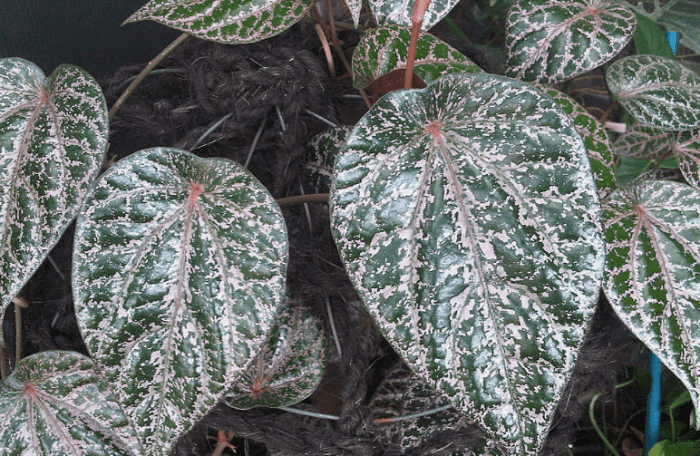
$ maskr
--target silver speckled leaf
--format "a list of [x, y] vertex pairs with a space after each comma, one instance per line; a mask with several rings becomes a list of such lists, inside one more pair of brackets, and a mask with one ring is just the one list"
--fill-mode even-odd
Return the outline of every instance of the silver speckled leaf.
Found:
[[537, 455], [584, 336], [597, 299], [604, 263], [604, 248], [600, 232], [598, 199], [584, 144], [568, 116], [550, 98], [524, 83], [488, 74], [446, 75], [424, 89], [395, 91], [380, 99], [358, 123], [335, 162], [330, 208], [333, 234], [347, 270], [362, 299], [383, 333], [414, 371], [453, 400], [456, 407], [519, 455]]
[[636, 123], [627, 127], [627, 130], [616, 139], [613, 145], [613, 150], [616, 155], [629, 157], [646, 160], [654, 160], [671, 153], [674, 144], [678, 136], [678, 132], [658, 130], [647, 126]]
[[[411, 32], [409, 27], [394, 25], [388, 25], [383, 27], [372, 29], [365, 34], [356, 47], [352, 60], [353, 86], [357, 88], [365, 88], [382, 76], [398, 69], [404, 69], [406, 64]], [[452, 73], [473, 73], [482, 72], [482, 69], [454, 48], [443, 41], [427, 33], [421, 33], [418, 39], [415, 56], [415, 64], [414, 71], [424, 82], [428, 83], [438, 78], [442, 75]]]
[[615, 56], [632, 38], [636, 24], [635, 16], [630, 10], [611, 1], [589, 0], [523, 0], [514, 3], [508, 14], [506, 26], [506, 45], [508, 52], [506, 75], [523, 80], [542, 82], [550, 84], [561, 82], [600, 66]]
[[289, 300], [277, 317], [269, 336], [262, 349], [249, 366], [236, 380], [232, 388], [226, 391], [223, 401], [231, 407], [238, 409], [248, 409], [258, 406], [275, 407], [288, 406], [299, 403], [311, 395], [319, 385], [325, 370], [327, 355], [327, 343], [324, 331], [319, 318], [310, 312], [301, 302]]
[[0, 383], [0, 454], [10, 456], [28, 455], [35, 456], [86, 456], [90, 455], [119, 456], [140, 456], [144, 454], [133, 431], [105, 381], [94, 371], [92, 359], [78, 353], [65, 351], [46, 351], [21, 359], [15, 371]]
[[175, 440], [205, 415], [261, 348], [284, 296], [287, 253], [286, 227], [280, 210], [266, 189], [238, 163], [223, 159], [202, 159], [180, 149], [157, 148], [140, 151], [114, 164], [99, 180], [83, 206], [77, 222], [73, 264], [73, 287], [78, 321], [87, 346], [100, 369], [113, 386], [115, 394], [149, 455], [168, 454]]
[[689, 392], [696, 408], [700, 406], [700, 346], [697, 342], [700, 337], [700, 191], [687, 185], [669, 181], [646, 181], [620, 189], [611, 195], [604, 209], [606, 232], [608, 265], [604, 285], [606, 295], [620, 318], [645, 345], [658, 356], [662, 363], [681, 380]]
[[[412, 24], [411, 18], [414, 4], [414, 0], [367, 0], [370, 8], [376, 20], [379, 25], [396, 24], [410, 27]], [[430, 29], [446, 16], [460, 0], [432, 0], [425, 14], [421, 28], [421, 30], [426, 31]]]
[[307, 156], [308, 160], [305, 166], [305, 171], [308, 173], [310, 182], [315, 189], [316, 193], [325, 193], [329, 192], [332, 175], [332, 167], [338, 151], [345, 142], [351, 130], [349, 126], [339, 126], [320, 133], [312, 138], [307, 147]]
[[616, 61], [607, 69], [606, 78], [609, 89], [619, 102], [638, 122], [651, 127], [666, 130], [686, 130], [700, 128], [700, 76], [676, 60], [650, 55], [633, 55]]
[[588, 113], [582, 106], [569, 96], [551, 87], [535, 84], [535, 86], [551, 97], [572, 120], [576, 129], [584, 141], [600, 198], [602, 199], [615, 188], [614, 162], [613, 147], [608, 132], [595, 117]]
[[673, 152], [682, 173], [687, 182], [700, 190], [700, 129], [693, 131], [688, 131], [680, 133], [674, 146]]
[[39, 67], [21, 58], [0, 59], [0, 182], [0, 297], [0, 322], [6, 307], [40, 265], [77, 213], [83, 199], [101, 166], [107, 144], [108, 128], [106, 103], [98, 83], [82, 69], [69, 65], [62, 65], [47, 79]]
[[341, 0], [344, 1], [352, 17], [354, 25], [357, 28], [359, 24], [360, 15], [362, 7], [362, 0]]
[[144, 20], [152, 20], [202, 39], [228, 44], [252, 43], [263, 40], [283, 32], [300, 20], [306, 13], [313, 3], [309, 0], [151, 0], [128, 18], [124, 23], [129, 23]]

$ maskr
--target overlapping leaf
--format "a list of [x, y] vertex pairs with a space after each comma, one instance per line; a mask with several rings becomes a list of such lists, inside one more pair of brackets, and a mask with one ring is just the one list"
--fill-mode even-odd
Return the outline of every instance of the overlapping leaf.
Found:
[[659, 10], [655, 11], [653, 17], [659, 24], [663, 25], [669, 30], [680, 31], [680, 43], [697, 53], [700, 53], [700, 0], [675, 0], [669, 1]]
[[311, 395], [319, 384], [324, 373], [327, 355], [327, 344], [323, 328], [318, 318], [299, 302], [289, 300], [276, 319], [270, 335], [261, 350], [250, 365], [236, 380], [235, 384], [225, 393], [224, 402], [231, 407], [239, 409], [246, 409], [258, 406], [276, 407], [287, 406], [299, 403]]
[[[368, 86], [374, 81], [394, 70], [405, 68], [406, 64], [411, 32], [410, 28], [396, 25], [389, 25], [373, 29], [366, 33], [358, 44], [352, 58], [353, 74], [353, 86], [357, 88], [364, 88]], [[452, 73], [471, 73], [482, 72], [481, 68], [451, 46], [439, 39], [427, 33], [421, 33], [418, 39], [415, 57], [415, 64], [414, 71], [424, 82], [428, 83], [438, 78], [442, 75]]]
[[124, 23], [129, 23], [144, 20], [152, 20], [203, 39], [226, 44], [250, 43], [260, 41], [283, 32], [300, 20], [306, 13], [313, 3], [309, 0], [151, 0], [128, 18]]
[[379, 327], [414, 371], [453, 400], [453, 404], [519, 455], [537, 454], [557, 402], [572, 368], [597, 298], [603, 267], [604, 249], [600, 233], [598, 201], [583, 142], [568, 117], [548, 97], [524, 83], [486, 74], [447, 75], [424, 89], [393, 92], [383, 98], [359, 121], [336, 160], [331, 198], [332, 232], [352, 281]]
[[[397, 24], [395, 25], [412, 26], [411, 16], [413, 9], [414, 0], [368, 0], [369, 5], [378, 25]], [[421, 30], [426, 31], [430, 29], [446, 16], [460, 0], [432, 0], [425, 14], [421, 28]]]
[[534, 85], [554, 100], [572, 120], [576, 129], [581, 136], [588, 152], [588, 156], [598, 191], [601, 199], [611, 191], [615, 186], [613, 147], [608, 132], [595, 117], [590, 114], [579, 104], [569, 96], [553, 88], [540, 85]]
[[240, 165], [224, 159], [202, 159], [178, 149], [156, 148], [138, 152], [117, 163], [102, 176], [84, 205], [76, 227], [73, 278], [76, 311], [85, 342], [101, 371], [114, 387], [115, 394], [148, 454], [167, 454], [176, 439], [207, 413], [261, 347], [271, 327], [277, 307], [283, 302], [287, 252], [286, 228], [278, 206], [261, 184]]
[[662, 130], [687, 130], [700, 128], [700, 76], [674, 60], [652, 55], [634, 55], [618, 60], [610, 65], [606, 73], [606, 79], [609, 89], [619, 102], [639, 123]]
[[7, 305], [39, 266], [76, 214], [85, 195], [101, 166], [107, 142], [108, 128], [106, 104], [99, 85], [89, 74], [74, 66], [62, 65], [48, 79], [37, 66], [23, 59], [0, 59], [0, 183], [0, 297], [0, 322]]
[[696, 188], [700, 189], [700, 130], [693, 131], [681, 132], [678, 137], [673, 149], [673, 152], [683, 175], [687, 182]]
[[617, 155], [647, 160], [654, 160], [666, 155], [670, 154], [673, 149], [678, 133], [670, 131], [665, 131], [638, 124], [633, 124], [614, 142], [614, 153]]
[[605, 209], [605, 214], [608, 267], [605, 280], [605, 292], [611, 304], [624, 323], [683, 383], [690, 393], [695, 407], [700, 406], [700, 348], [696, 342], [700, 336], [700, 191], [684, 184], [668, 181], [644, 181], [633, 186], [620, 189], [611, 195]]
[[98, 454], [108, 456], [139, 456], [143, 454], [133, 431], [105, 382], [94, 370], [92, 360], [78, 353], [62, 351], [50, 351], [36, 354], [20, 360], [15, 371], [0, 384], [0, 453], [4, 455], [63, 456], [84, 456]]
[[315, 136], [309, 143], [307, 150], [309, 159], [305, 167], [309, 175], [309, 179], [314, 186], [316, 193], [324, 193], [330, 190], [333, 163], [338, 152], [344, 143], [352, 128], [345, 126], [339, 126], [325, 131]]
[[506, 43], [508, 54], [506, 74], [522, 80], [542, 82], [552, 84], [564, 81], [601, 65], [616, 55], [631, 40], [636, 24], [635, 16], [629, 9], [608, 1], [576, 0], [525, 0], [514, 3], [508, 14], [506, 28]]

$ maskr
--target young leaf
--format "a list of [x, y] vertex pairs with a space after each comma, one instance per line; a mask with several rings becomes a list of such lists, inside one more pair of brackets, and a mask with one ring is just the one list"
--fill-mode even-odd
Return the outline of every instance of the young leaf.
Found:
[[318, 318], [299, 302], [288, 300], [281, 312], [277, 317], [271, 332], [262, 349], [244, 372], [238, 376], [233, 387], [226, 392], [224, 402], [232, 408], [247, 409], [258, 406], [275, 407], [287, 406], [299, 403], [311, 395], [320, 383], [324, 372], [327, 355], [327, 343], [323, 329]]
[[261, 348], [284, 296], [287, 250], [286, 227], [279, 208], [265, 188], [239, 164], [225, 159], [202, 159], [179, 149], [155, 148], [138, 152], [113, 165], [99, 180], [83, 206], [76, 226], [73, 272], [73, 285], [77, 317], [87, 346], [100, 369], [113, 386], [115, 394], [149, 455], [168, 454], [175, 440], [207, 412]]
[[315, 136], [310, 142], [307, 148], [309, 160], [305, 166], [305, 168], [309, 175], [309, 179], [314, 186], [316, 193], [325, 193], [329, 191], [331, 183], [333, 164], [339, 149], [341, 148], [350, 132], [350, 127], [344, 126], [340, 126], [325, 131]]
[[612, 58], [627, 44], [632, 37], [636, 23], [634, 14], [627, 8], [607, 1], [567, 0], [525, 0], [514, 3], [508, 14], [506, 26], [506, 43], [508, 54], [506, 75], [523, 80], [542, 82], [550, 84], [561, 82], [598, 67]]
[[52, 456], [84, 456], [97, 454], [109, 456], [139, 456], [143, 454], [133, 431], [105, 382], [93, 369], [93, 360], [76, 352], [58, 351], [49, 351], [33, 355], [20, 360], [15, 371], [0, 384], [0, 453], [13, 455]]
[[[34, 63], [18, 58], [0, 59], [0, 193], [0, 322], [6, 307], [35, 271], [75, 216], [84, 197], [101, 166], [107, 144], [108, 128], [106, 103], [99, 85], [90, 75], [75, 66], [65, 65], [58, 67], [48, 79]], [[3, 327], [0, 323], [0, 339]]]
[[684, 184], [668, 181], [646, 181], [614, 191], [608, 200], [604, 211], [606, 231], [608, 265], [604, 284], [606, 296], [621, 319], [646, 346], [657, 355], [663, 364], [681, 380], [690, 393], [695, 407], [700, 406], [700, 348], [697, 343], [700, 318], [700, 209], [700, 191]]
[[358, 122], [336, 160], [330, 205], [332, 232], [351, 279], [380, 329], [415, 372], [450, 398], [456, 407], [521, 456], [537, 454], [585, 333], [597, 299], [604, 262], [604, 248], [600, 233], [598, 200], [584, 144], [570, 120], [553, 101], [525, 83], [487, 74], [446, 75], [424, 89], [393, 92], [384, 97]]
[[[381, 26], [391, 24], [406, 26], [410, 27], [413, 24], [411, 19], [413, 8], [414, 0], [368, 0], [370, 8], [377, 22]], [[424, 16], [421, 28], [421, 30], [426, 31], [430, 29], [446, 16], [460, 0], [432, 0]]]
[[607, 69], [606, 78], [609, 89], [619, 102], [639, 123], [662, 130], [685, 130], [700, 128], [700, 77], [677, 61], [652, 55], [634, 55], [616, 61]]
[[203, 39], [226, 44], [237, 44], [257, 42], [281, 33], [299, 21], [306, 13], [313, 3], [309, 0], [151, 0], [126, 20], [124, 24], [145, 20], [152, 20]]
[[[405, 68], [411, 32], [411, 28], [395, 25], [388, 25], [371, 30], [365, 34], [358, 44], [354, 53], [352, 61], [353, 71], [353, 86], [357, 88], [366, 88], [374, 81], [394, 70]], [[448, 44], [437, 38], [427, 33], [422, 33], [419, 37], [416, 51], [414, 72], [427, 84], [445, 74], [454, 73], [471, 73], [482, 72], [481, 68]]]
[[609, 193], [615, 187], [614, 162], [613, 149], [608, 132], [595, 117], [590, 114], [579, 104], [569, 96], [553, 88], [534, 84], [556, 102], [572, 120], [577, 131], [581, 136], [588, 152], [588, 156], [598, 192], [601, 199]]
[[675, 58], [668, 41], [665, 37], [664, 31], [651, 19], [641, 14], [636, 14], [637, 26], [633, 37], [636, 54], [649, 54], [669, 58]]

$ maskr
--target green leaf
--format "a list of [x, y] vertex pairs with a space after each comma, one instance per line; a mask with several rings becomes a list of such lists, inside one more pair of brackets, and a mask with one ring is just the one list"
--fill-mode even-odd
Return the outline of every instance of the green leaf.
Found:
[[665, 26], [667, 30], [676, 31], [680, 31], [680, 43], [696, 53], [700, 54], [700, 0], [674, 0], [668, 2], [660, 9], [654, 12], [655, 20], [661, 25]]
[[649, 451], [649, 456], [691, 456], [700, 453], [700, 441], [681, 441], [674, 443], [669, 440], [664, 440], [655, 444]]
[[644, 54], [655, 55], [668, 58], [674, 58], [674, 56], [664, 32], [654, 21], [641, 14], [636, 14], [637, 24], [633, 39], [634, 39], [635, 49], [637, 54]]
[[330, 205], [332, 231], [348, 273], [366, 306], [389, 342], [420, 377], [449, 396], [456, 407], [519, 455], [537, 455], [564, 385], [571, 372], [597, 299], [604, 262], [604, 249], [598, 224], [600, 219], [597, 195], [583, 142], [570, 120], [553, 101], [525, 83], [487, 74], [446, 75], [424, 89], [392, 92], [378, 101], [356, 126], [336, 160]]
[[336, 156], [339, 150], [345, 142], [352, 128], [345, 126], [340, 127], [332, 128], [317, 135], [311, 140], [307, 148], [308, 161], [305, 166], [305, 170], [308, 172], [310, 181], [315, 188], [316, 193], [324, 193], [329, 192], [331, 183], [332, 173], [332, 167]]
[[[364, 35], [357, 46], [352, 59], [353, 84], [354, 88], [365, 88], [382, 76], [398, 69], [404, 69], [406, 64], [411, 32], [410, 28], [396, 25], [388, 25], [383, 27], [372, 29]], [[421, 33], [418, 39], [415, 57], [415, 64], [414, 71], [426, 84], [445, 74], [454, 73], [473, 73], [482, 72], [481, 68], [451, 46], [439, 39], [427, 33]]]
[[562, 92], [553, 88], [536, 84], [535, 86], [555, 101], [572, 120], [577, 131], [581, 136], [588, 152], [588, 156], [600, 199], [604, 198], [615, 186], [613, 147], [608, 132], [595, 117], [590, 114], [572, 98]]
[[[106, 103], [99, 85], [90, 75], [75, 66], [61, 65], [48, 79], [35, 64], [19, 58], [0, 59], [0, 193], [0, 322], [6, 307], [40, 265], [77, 213], [80, 205], [102, 164], [107, 143], [108, 127]], [[0, 325], [0, 341], [2, 337], [2, 325]]]
[[668, 181], [645, 181], [619, 190], [611, 195], [605, 207], [605, 216], [608, 265], [604, 284], [606, 296], [621, 319], [632, 331], [688, 389], [696, 409], [700, 403], [700, 348], [696, 342], [700, 334], [700, 226], [700, 191], [684, 184]]
[[613, 150], [616, 155], [629, 157], [646, 160], [654, 160], [669, 154], [672, 152], [678, 133], [674, 132], [665, 131], [638, 124], [634, 124], [628, 127], [626, 132], [616, 139], [613, 146]]
[[228, 44], [252, 43], [263, 40], [283, 32], [300, 20], [312, 5], [311, 0], [151, 0], [129, 17], [124, 23], [131, 23], [143, 20], [152, 20], [202, 39]]
[[598, 67], [609, 60], [622, 50], [632, 37], [635, 27], [635, 15], [628, 9], [608, 1], [594, 2], [583, 0], [525, 0], [514, 3], [509, 12], [506, 25], [506, 44], [508, 51], [506, 75], [523, 80], [542, 82], [550, 84], [561, 82]]
[[27, 357], [19, 361], [15, 371], [0, 384], [0, 451], [3, 455], [62, 456], [84, 456], [98, 454], [108, 456], [139, 456], [143, 453], [133, 432], [107, 384], [93, 369], [93, 361], [80, 353], [61, 351], [47, 351]]
[[[368, 0], [370, 8], [377, 22], [381, 26], [391, 24], [401, 25], [410, 27], [412, 24], [411, 18], [414, 4], [414, 0]], [[446, 16], [460, 0], [432, 0], [425, 14], [421, 28], [421, 30], [426, 31], [430, 29]]]
[[619, 102], [639, 123], [662, 130], [685, 130], [700, 128], [700, 77], [677, 61], [650, 55], [634, 55], [616, 61], [607, 69], [606, 78], [609, 89]]
[[98, 181], [83, 207], [76, 226], [73, 272], [73, 285], [77, 317], [87, 346], [103, 374], [113, 386], [115, 394], [149, 455], [168, 454], [175, 440], [205, 415], [261, 348], [284, 297], [287, 251], [286, 227], [279, 208], [265, 188], [239, 164], [225, 159], [202, 159], [178, 149], [156, 148], [138, 152], [112, 166]]
[[269, 337], [262, 349], [249, 366], [237, 379], [233, 387], [226, 392], [224, 402], [232, 408], [247, 409], [258, 406], [275, 407], [288, 406], [299, 403], [311, 395], [319, 384], [324, 373], [327, 356], [327, 344], [323, 328], [319, 319], [299, 302], [288, 300], [285, 306], [277, 317]]

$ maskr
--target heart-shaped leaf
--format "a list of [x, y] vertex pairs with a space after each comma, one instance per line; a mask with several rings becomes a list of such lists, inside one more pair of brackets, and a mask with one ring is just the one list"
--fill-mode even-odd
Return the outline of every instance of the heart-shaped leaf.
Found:
[[700, 128], [700, 76], [677, 61], [657, 56], [647, 55], [634, 55], [616, 61], [607, 69], [606, 78], [609, 89], [619, 102], [639, 123], [662, 130], [687, 130]]
[[[414, 4], [414, 0], [368, 0], [370, 8], [379, 26], [393, 24], [407, 26], [411, 27], [412, 23], [411, 18]], [[432, 0], [424, 16], [421, 28], [421, 30], [426, 31], [430, 29], [446, 16], [460, 0]]]
[[[398, 69], [405, 69], [411, 33], [411, 28], [395, 25], [388, 25], [373, 29], [366, 33], [358, 44], [353, 55], [352, 64], [353, 70], [353, 86], [357, 88], [365, 88], [382, 76]], [[427, 33], [420, 33], [416, 48], [414, 72], [427, 84], [443, 75], [451, 73], [471, 73], [482, 72], [481, 68], [451, 46], [439, 39]]]
[[152, 20], [203, 39], [228, 44], [252, 43], [263, 40], [283, 32], [300, 20], [306, 13], [313, 3], [309, 0], [151, 0], [129, 17], [124, 24], [145, 20]]
[[224, 402], [232, 408], [247, 409], [258, 406], [275, 407], [287, 406], [299, 403], [311, 395], [319, 384], [324, 373], [327, 355], [327, 344], [323, 328], [318, 318], [299, 302], [289, 300], [277, 317], [274, 325], [264, 346], [246, 370], [237, 378], [233, 387], [226, 392]]
[[508, 54], [506, 74], [522, 80], [535, 81], [551, 84], [561, 82], [598, 67], [616, 55], [632, 38], [636, 23], [635, 15], [628, 9], [609, 1], [570, 0], [522, 0], [514, 3], [508, 14], [506, 26], [506, 43]]
[[700, 406], [700, 347], [697, 343], [700, 331], [700, 191], [684, 184], [668, 181], [645, 181], [629, 187], [622, 188], [611, 194], [604, 211], [606, 230], [608, 266], [604, 284], [607, 297], [622, 321], [683, 383], [690, 393], [696, 409]]
[[238, 163], [223, 159], [202, 159], [178, 149], [156, 148], [138, 152], [115, 164], [100, 178], [82, 208], [76, 227], [73, 273], [76, 313], [87, 346], [106, 378], [112, 383], [116, 396], [148, 454], [167, 454], [176, 439], [207, 413], [262, 346], [284, 297], [287, 250], [286, 228], [280, 210], [266, 189]]
[[83, 456], [99, 454], [109, 456], [139, 456], [143, 454], [133, 431], [105, 382], [93, 369], [93, 360], [76, 352], [50, 351], [30, 356], [19, 361], [15, 371], [0, 384], [0, 453], [12, 455], [53, 456]]
[[[75, 216], [83, 199], [101, 166], [107, 144], [108, 128], [106, 103], [99, 85], [89, 74], [74, 66], [62, 65], [48, 79], [36, 65], [19, 58], [0, 59], [0, 182], [0, 297], [0, 322], [7, 305], [36, 270]], [[2, 325], [0, 325], [0, 341], [2, 337]]]
[[595, 117], [590, 114], [572, 98], [560, 91], [550, 87], [537, 84], [535, 86], [553, 99], [572, 120], [577, 131], [584, 141], [600, 198], [603, 199], [615, 186], [613, 147], [608, 132]]
[[447, 395], [460, 410], [521, 456], [538, 453], [558, 400], [573, 366], [597, 299], [604, 262], [604, 249], [598, 224], [600, 218], [597, 195], [584, 144], [569, 118], [553, 101], [525, 83], [487, 74], [446, 75], [424, 89], [393, 92], [384, 97], [358, 122], [336, 160], [330, 205], [333, 235], [353, 283], [383, 333], [417, 374]]

